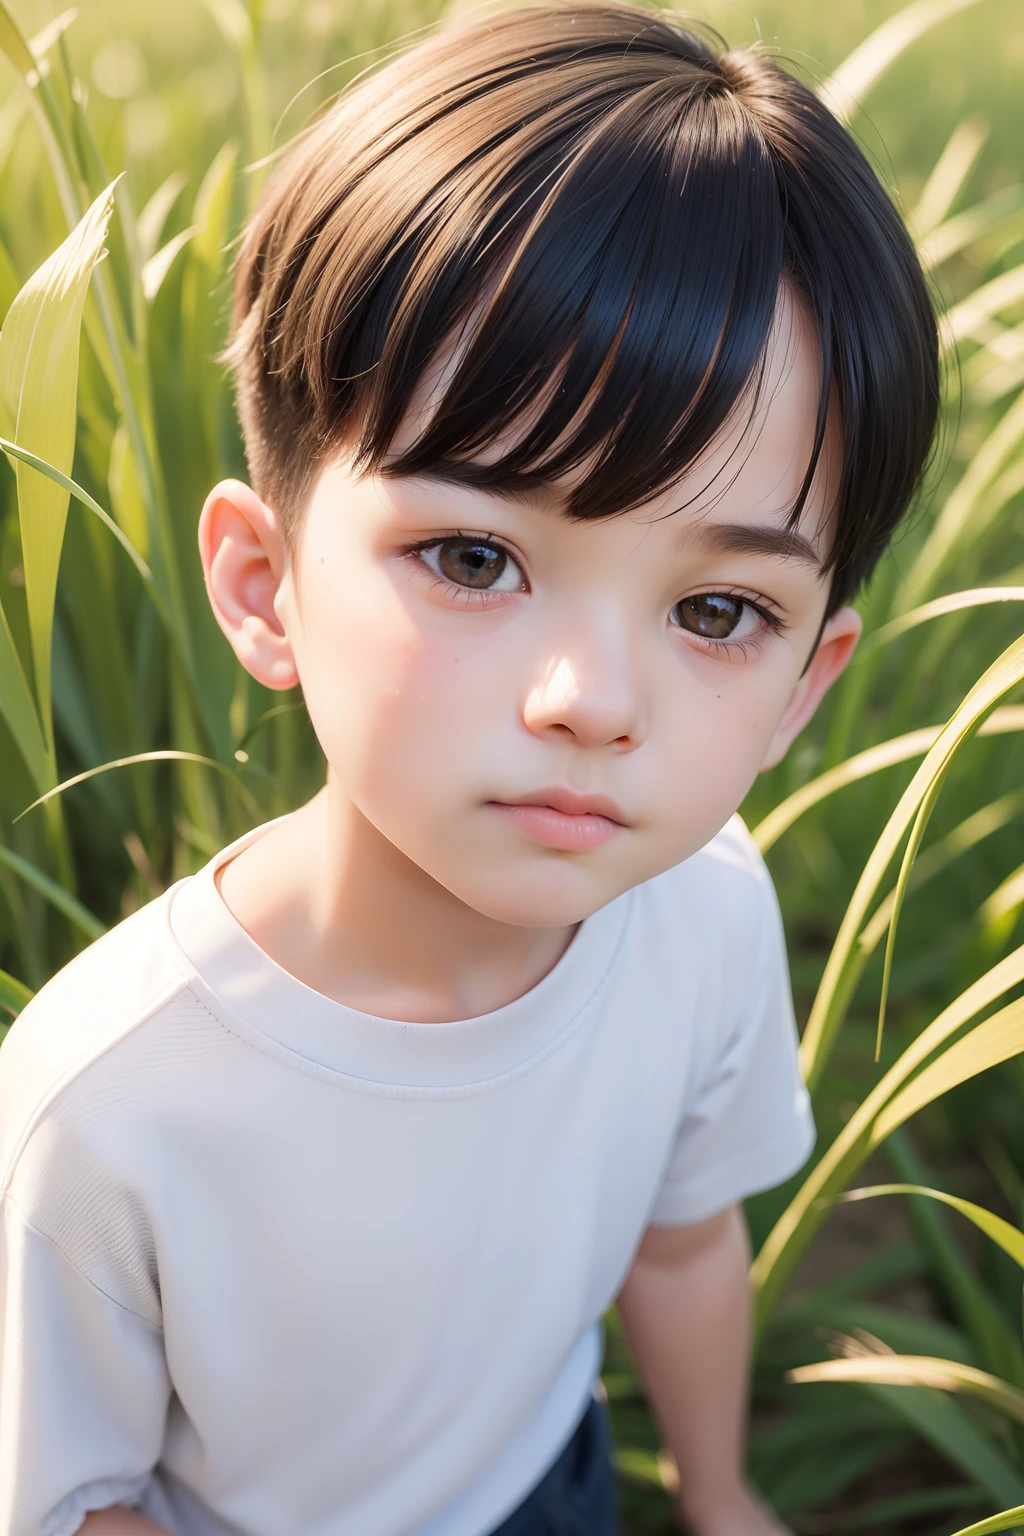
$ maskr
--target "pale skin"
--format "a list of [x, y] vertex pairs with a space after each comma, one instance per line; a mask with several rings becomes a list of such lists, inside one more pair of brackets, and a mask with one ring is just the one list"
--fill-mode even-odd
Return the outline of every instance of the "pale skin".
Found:
[[[420, 1023], [471, 1018], [510, 1003], [548, 974], [587, 915], [701, 848], [738, 807], [759, 771], [779, 761], [849, 660], [861, 631], [858, 615], [846, 606], [825, 620], [837, 456], [834, 422], [796, 538], [785, 543], [786, 518], [809, 460], [817, 395], [817, 354], [812, 324], [801, 303], [782, 291], [764, 396], [752, 423], [739, 411], [681, 484], [629, 514], [574, 524], [558, 514], [559, 488], [520, 503], [467, 487], [355, 475], [343, 453], [320, 470], [292, 549], [275, 511], [239, 480], [215, 486], [203, 509], [198, 536], [211, 605], [242, 665], [269, 688], [300, 686], [329, 767], [323, 790], [222, 868], [218, 887], [237, 920], [278, 964], [323, 994], [366, 1012]], [[647, 1229], [619, 1298], [621, 1315], [666, 1445], [680, 1469], [679, 1508], [696, 1536], [778, 1536], [785, 1529], [754, 1495], [742, 1476], [750, 1332], [749, 1247], [741, 1209], [733, 1206], [689, 1227]], [[453, 348], [422, 381], [391, 449], [395, 455], [418, 435], [457, 352]], [[87, 1536], [153, 1536], [157, 1526], [120, 1507], [87, 1516]], [[552, 792], [605, 797], [610, 806], [523, 811]]]

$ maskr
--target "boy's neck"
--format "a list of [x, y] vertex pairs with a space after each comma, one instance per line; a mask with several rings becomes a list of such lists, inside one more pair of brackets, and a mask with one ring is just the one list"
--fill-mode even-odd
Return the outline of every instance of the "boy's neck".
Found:
[[539, 983], [565, 951], [577, 927], [535, 928], [503, 923], [471, 909], [412, 862], [363, 817], [331, 779], [321, 792], [217, 870], [217, 885], [229, 910], [269, 957], [308, 986], [345, 1005], [380, 1017], [427, 1023], [477, 1017], [508, 1004]]

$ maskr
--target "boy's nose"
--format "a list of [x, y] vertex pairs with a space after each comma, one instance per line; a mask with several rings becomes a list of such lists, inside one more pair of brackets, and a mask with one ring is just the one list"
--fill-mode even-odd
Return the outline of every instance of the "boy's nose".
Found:
[[640, 699], [624, 659], [596, 655], [585, 658], [565, 652], [551, 658], [544, 666], [539, 680], [527, 696], [523, 711], [524, 724], [537, 735], [572, 736], [581, 747], [613, 746], [622, 752], [636, 749], [646, 733], [641, 714]]

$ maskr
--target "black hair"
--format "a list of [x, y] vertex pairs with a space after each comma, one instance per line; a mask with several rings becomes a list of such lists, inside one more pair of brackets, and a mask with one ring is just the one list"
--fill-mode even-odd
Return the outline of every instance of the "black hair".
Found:
[[[763, 373], [782, 283], [789, 282], [814, 315], [821, 365], [814, 451], [790, 519], [794, 526], [806, 501], [834, 402], [841, 452], [829, 613], [845, 602], [876, 563], [920, 480], [933, 438], [939, 402], [938, 339], [931, 301], [914, 247], [887, 193], [850, 133], [804, 83], [759, 49], [727, 50], [716, 37], [669, 13], [614, 2], [529, 5], [450, 25], [393, 59], [343, 95], [288, 154], [253, 215], [237, 264], [232, 362], [253, 482], [294, 533], [317, 470], [341, 443], [352, 442], [355, 469], [392, 476], [431, 472], [466, 485], [526, 495], [586, 461], [592, 466], [563, 502], [565, 516], [593, 519], [637, 508], [679, 481]], [[425, 431], [398, 457], [384, 460], [419, 378], [472, 315], [466, 348]], [[536, 410], [544, 407], [514, 447], [490, 464], [473, 457]]]

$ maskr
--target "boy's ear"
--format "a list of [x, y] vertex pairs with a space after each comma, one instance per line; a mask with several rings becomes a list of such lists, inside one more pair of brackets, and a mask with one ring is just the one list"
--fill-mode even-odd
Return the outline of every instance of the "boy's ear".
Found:
[[199, 520], [198, 539], [208, 596], [216, 619], [243, 666], [255, 679], [272, 689], [289, 689], [299, 681], [292, 650], [275, 602], [290, 582], [288, 551], [282, 527], [274, 512], [242, 481], [231, 479], [220, 482], [208, 495]]
[[839, 677], [851, 658], [862, 631], [862, 622], [858, 613], [850, 607], [842, 607], [825, 622], [814, 654], [796, 685], [773, 737], [762, 765], [762, 771], [773, 766], [781, 760], [793, 740], [811, 718], [829, 686]]

